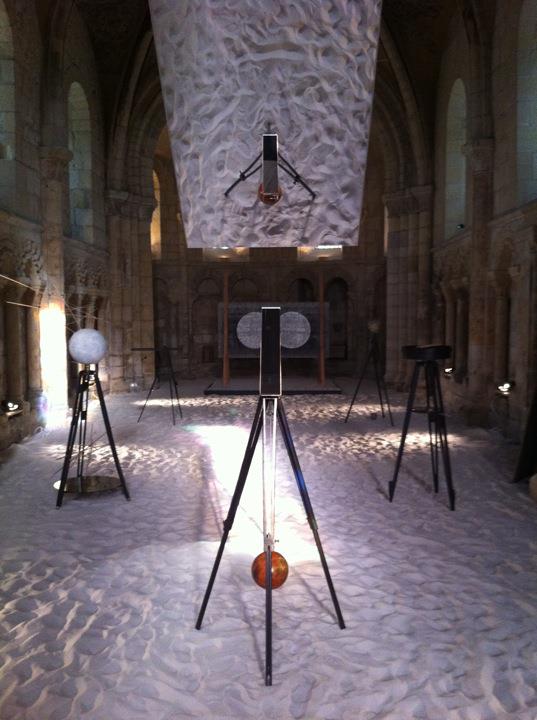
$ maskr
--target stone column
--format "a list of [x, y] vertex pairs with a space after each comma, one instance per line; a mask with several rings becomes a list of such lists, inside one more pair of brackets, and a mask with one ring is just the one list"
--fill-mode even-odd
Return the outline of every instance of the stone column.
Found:
[[503, 382], [507, 379], [508, 371], [509, 315], [509, 289], [507, 277], [500, 278], [495, 276], [493, 285], [495, 292], [494, 335], [494, 349], [493, 362], [494, 374], [493, 378], [495, 383]]
[[442, 285], [442, 290], [445, 301], [445, 336], [444, 343], [449, 346], [452, 348], [451, 362], [455, 368], [456, 337], [455, 339], [456, 317], [456, 305], [455, 296], [451, 285], [444, 283]]
[[455, 306], [456, 310], [455, 337], [455, 356], [454, 361], [455, 375], [460, 382], [464, 380], [467, 374], [468, 360], [468, 311], [466, 291], [460, 288], [456, 294]]
[[489, 138], [475, 139], [465, 149], [469, 162], [471, 175], [472, 221], [472, 230], [470, 256], [469, 301], [469, 337], [468, 360], [469, 397], [471, 409], [469, 420], [480, 423], [486, 421], [489, 409], [486, 367], [490, 364], [492, 354], [487, 339], [487, 300], [488, 286], [487, 279], [489, 235], [488, 224], [492, 217], [493, 209], [493, 171], [494, 141]]
[[152, 347], [154, 342], [153, 327], [153, 294], [150, 237], [150, 222], [155, 203], [142, 197], [135, 197], [124, 191], [109, 190], [107, 198], [107, 225], [111, 259], [110, 266], [111, 286], [110, 301], [111, 307], [110, 350], [109, 354], [111, 391], [125, 391], [133, 380], [143, 386], [151, 382], [154, 374], [154, 353], [131, 352], [131, 347]]
[[408, 237], [407, 260], [406, 285], [407, 287], [407, 317], [406, 340], [407, 344], [413, 344], [417, 342], [417, 314], [418, 292], [418, 263], [419, 231], [418, 227], [419, 221], [419, 216], [417, 212], [411, 212], [408, 217]]
[[432, 292], [431, 331], [431, 343], [439, 345], [446, 344], [446, 302], [440, 286], [436, 285]]
[[47, 278], [47, 284], [42, 303], [40, 315], [41, 361], [43, 391], [47, 397], [49, 410], [61, 412], [67, 407], [67, 358], [64, 290], [63, 200], [64, 184], [66, 180], [68, 164], [72, 157], [72, 153], [64, 147], [40, 147], [42, 184], [41, 189], [42, 241], [43, 263]]
[[21, 315], [23, 308], [16, 304], [11, 304], [19, 301], [19, 295], [9, 294], [10, 302], [5, 303], [5, 326], [7, 358], [6, 374], [7, 384], [7, 388], [6, 395], [8, 400], [21, 402], [24, 398], [24, 380], [22, 375], [22, 371], [25, 365], [22, 356], [23, 348]]
[[401, 358], [401, 346], [408, 342], [407, 319], [408, 314], [407, 265], [408, 222], [409, 196], [408, 191], [404, 190], [384, 196], [388, 219], [387, 280], [386, 315], [386, 381], [399, 384], [404, 378], [405, 372]]
[[40, 352], [40, 329], [39, 308], [28, 308], [26, 318], [26, 338], [27, 352], [28, 374], [28, 399], [33, 409], [38, 404], [42, 395], [41, 363]]
[[416, 340], [417, 344], [429, 344], [432, 339], [432, 314], [433, 302], [431, 282], [432, 272], [432, 213], [433, 191], [432, 185], [413, 187], [411, 191], [417, 205], [418, 219], [417, 296], [417, 315]]

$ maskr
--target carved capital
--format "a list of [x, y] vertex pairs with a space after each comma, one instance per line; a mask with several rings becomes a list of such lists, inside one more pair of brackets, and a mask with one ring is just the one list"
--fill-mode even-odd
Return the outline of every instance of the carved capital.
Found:
[[422, 186], [416, 186], [409, 189], [411, 195], [415, 202], [414, 210], [418, 212], [423, 212], [430, 211], [432, 207], [433, 191], [433, 185], [424, 185]]
[[494, 152], [495, 144], [493, 138], [482, 138], [466, 144], [463, 148], [465, 154], [469, 161], [472, 172], [476, 174], [488, 174], [492, 173], [493, 169]]
[[134, 218], [145, 221], [150, 221], [157, 204], [155, 199], [138, 196], [123, 190], [110, 189], [107, 194], [106, 203], [106, 211], [107, 215]]
[[112, 189], [109, 189], [106, 196], [106, 215], [114, 215], [118, 216], [126, 214], [124, 210], [125, 205], [128, 203], [129, 197], [128, 191]]
[[41, 172], [45, 181], [61, 181], [63, 178], [68, 165], [73, 156], [72, 152], [66, 148], [62, 147], [56, 147], [40, 146], [40, 154]]
[[397, 191], [393, 193], [386, 194], [382, 197], [387, 209], [389, 217], [399, 217], [412, 211], [413, 199], [408, 189]]

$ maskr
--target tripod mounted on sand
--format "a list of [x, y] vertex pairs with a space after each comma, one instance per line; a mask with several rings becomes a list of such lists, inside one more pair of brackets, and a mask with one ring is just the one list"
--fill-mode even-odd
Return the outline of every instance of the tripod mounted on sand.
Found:
[[345, 625], [322, 546], [312, 506], [293, 442], [282, 399], [280, 331], [280, 308], [262, 308], [261, 364], [260, 371], [260, 394], [246, 449], [228, 513], [223, 525], [224, 530], [196, 624], [198, 631], [201, 626], [228, 536], [232, 528], [259, 437], [262, 432], [263, 452], [263, 506], [264, 510], [263, 527], [263, 554], [254, 560], [254, 566], [259, 559], [264, 560], [264, 576], [259, 583], [265, 588], [265, 685], [272, 686], [272, 591], [276, 574], [274, 545], [274, 500], [276, 437], [276, 427], [279, 426], [308, 521], [314, 537], [340, 629], [344, 629]]

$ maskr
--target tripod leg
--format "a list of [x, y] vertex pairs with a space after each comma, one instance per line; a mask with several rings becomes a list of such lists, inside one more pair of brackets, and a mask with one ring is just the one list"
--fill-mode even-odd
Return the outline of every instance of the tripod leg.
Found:
[[385, 377], [381, 377], [381, 385], [385, 398], [386, 405], [387, 407], [390, 420], [391, 426], [394, 427], [394, 423], [390, 404], [387, 388], [384, 378]]
[[180, 401], [178, 390], [178, 385], [175, 379], [175, 376], [173, 376], [173, 380], [175, 391], [175, 395], [177, 402], [177, 407], [178, 407], [181, 419], [183, 419], [183, 416]]
[[352, 399], [346, 416], [344, 422], [347, 423], [351, 411], [355, 401], [360, 387], [364, 377], [371, 355], [372, 349], [370, 348], [362, 369], [360, 376], [355, 389], [354, 394]]
[[327, 583], [333, 603], [340, 629], [344, 629], [345, 625], [322, 546], [315, 517], [305, 482], [293, 442], [283, 404], [280, 398], [277, 403], [278, 418], [284, 442], [295, 477], [307, 518], [314, 537]]
[[170, 399], [172, 418], [172, 423], [175, 427], [175, 413], [174, 402], [173, 391], [172, 378], [170, 373], [169, 380], [169, 385]]
[[453, 486], [447, 434], [447, 429], [440, 382], [438, 367], [435, 366], [433, 387], [436, 395], [436, 402], [438, 409], [437, 421], [440, 444], [443, 462], [449, 501], [451, 510], [455, 511], [455, 504], [456, 494]]
[[73, 448], [75, 442], [82, 404], [85, 382], [83, 377], [84, 372], [80, 370], [78, 378], [77, 391], [73, 410], [73, 414], [69, 432], [64, 461], [62, 471], [60, 483], [57, 495], [57, 500], [56, 504], [57, 508], [61, 507], [71, 460]]
[[400, 444], [398, 451], [394, 473], [393, 477], [389, 484], [389, 499], [392, 503], [398, 476], [401, 463], [407, 434], [413, 409], [415, 396], [419, 375], [420, 363], [416, 363], [413, 373], [411, 384], [403, 426]]
[[223, 553], [224, 547], [233, 524], [250, 467], [261, 430], [262, 424], [262, 399], [260, 396], [258, 403], [247, 446], [230, 506], [227, 516], [223, 524], [223, 533], [206, 590], [198, 616], [195, 628], [200, 630], [205, 612]]
[[268, 544], [266, 548], [265, 569], [265, 590], [266, 608], [265, 628], [266, 632], [265, 653], [265, 686], [272, 686], [272, 547]]
[[137, 422], [141, 422], [140, 421], [144, 412], [149, 399], [153, 391], [155, 385], [157, 381], [157, 374], [155, 374], [155, 375], [150, 388], [144, 404], [142, 409], [139, 415]]
[[377, 358], [375, 353], [373, 353], [373, 363], [376, 381], [377, 389], [381, 408], [381, 412], [383, 419], [385, 416], [384, 407], [382, 394], [378, 363]]
[[77, 463], [77, 474], [76, 478], [79, 492], [83, 492], [85, 458], [87, 427], [87, 423], [89, 400], [89, 366], [84, 375], [82, 397], [80, 407], [79, 441]]
[[429, 434], [429, 440], [433, 478], [434, 493], [438, 493], [438, 472], [439, 468], [438, 455], [438, 445], [439, 441], [438, 434], [439, 409], [437, 403], [437, 399], [434, 387], [434, 371], [435, 363], [425, 362], [426, 391], [427, 405], [426, 409]]
[[101, 384], [98, 375], [98, 371], [95, 369], [95, 383], [102, 414], [108, 439], [119, 478], [121, 483], [122, 489], [126, 499], [130, 501], [130, 496], [124, 476], [122, 471], [117, 453], [110, 423], [105, 403]]

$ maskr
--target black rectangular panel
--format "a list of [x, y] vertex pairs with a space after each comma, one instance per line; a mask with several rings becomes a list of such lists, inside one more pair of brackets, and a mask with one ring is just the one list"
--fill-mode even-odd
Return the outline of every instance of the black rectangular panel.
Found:
[[277, 162], [278, 158], [277, 139], [278, 138], [277, 134], [263, 134], [263, 160]]
[[280, 328], [280, 307], [262, 307], [262, 324], [260, 358], [260, 394], [263, 396], [280, 396], [282, 392], [281, 363]]
[[278, 150], [278, 138], [276, 134], [263, 134], [263, 149], [262, 178], [263, 192], [267, 194], [278, 194], [278, 174], [277, 170]]

